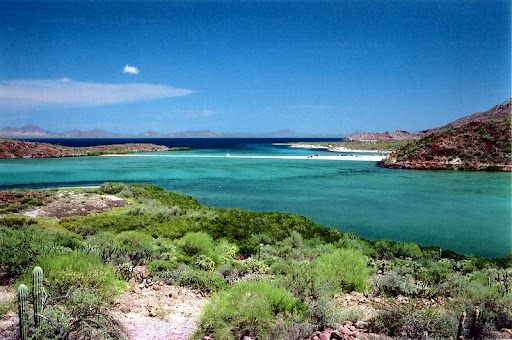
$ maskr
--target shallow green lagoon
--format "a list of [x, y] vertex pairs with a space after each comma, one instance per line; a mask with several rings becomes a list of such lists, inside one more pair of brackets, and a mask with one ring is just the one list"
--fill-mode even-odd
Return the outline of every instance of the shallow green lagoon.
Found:
[[157, 185], [166, 189], [195, 197], [203, 204], [216, 207], [233, 207], [264, 211], [283, 211], [301, 214], [321, 224], [372, 239], [388, 239], [417, 242], [423, 245], [434, 245], [464, 253], [492, 257], [502, 257], [512, 253], [511, 208], [511, 173], [477, 173], [463, 172], [392, 170], [379, 167], [374, 162], [335, 161], [312, 159], [239, 159], [208, 151], [184, 153], [167, 153], [122, 157], [97, 157], [54, 159], [0, 160], [0, 188], [95, 185], [106, 181], [143, 182]]

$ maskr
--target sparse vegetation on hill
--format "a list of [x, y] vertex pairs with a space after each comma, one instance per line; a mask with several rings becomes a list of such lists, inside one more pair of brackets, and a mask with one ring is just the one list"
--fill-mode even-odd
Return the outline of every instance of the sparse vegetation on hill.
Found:
[[[432, 338], [456, 337], [460, 315], [464, 309], [468, 316], [462, 335], [483, 338], [503, 337], [512, 323], [512, 255], [504, 259], [490, 260], [417, 245], [383, 240], [369, 241], [315, 224], [303, 217], [291, 214], [254, 212], [236, 209], [216, 209], [202, 206], [193, 198], [172, 193], [153, 186], [106, 183], [97, 189], [63, 189], [52, 191], [17, 191], [12, 210], [6, 202], [2, 210], [25, 212], [60, 195], [81, 195], [83, 201], [107, 194], [121, 197], [131, 203], [112, 210], [82, 216], [29, 218], [19, 214], [3, 214], [0, 219], [0, 274], [3, 284], [16, 282], [31, 285], [28, 278], [34, 265], [40, 265], [46, 274], [44, 284], [49, 294], [41, 327], [32, 333], [33, 338], [51, 338], [74, 335], [84, 338], [111, 339], [120, 337], [119, 325], [112, 321], [105, 306], [138, 275], [135, 269], [144, 266], [154, 281], [189, 287], [213, 295], [200, 320], [196, 340], [208, 335], [216, 339], [240, 339], [244, 334], [254, 339], [303, 339], [315, 332], [344, 332], [346, 339], [370, 337], [370, 333], [386, 334], [393, 337], [420, 338], [426, 334]], [[28, 198], [46, 198], [41, 201], [28, 201], [21, 208], [18, 203], [24, 194]], [[477, 306], [480, 314], [477, 320], [471, 315]], [[357, 330], [344, 325], [357, 323]]]
[[382, 162], [384, 166], [392, 168], [419, 169], [427, 169], [436, 170], [440, 169], [455, 170], [512, 171], [511, 129], [510, 119], [506, 120], [500, 120], [472, 122], [453, 128], [444, 131], [434, 132], [416, 141], [411, 142], [401, 147]]
[[68, 147], [47, 143], [29, 142], [25, 141], [0, 138], [0, 159], [13, 158], [44, 158], [67, 157], [95, 156], [113, 154], [123, 154], [139, 152], [170, 151], [189, 151], [189, 148], [169, 148], [165, 146], [152, 144], [136, 143], [106, 145], [86, 147]]
[[402, 146], [381, 162], [383, 166], [392, 168], [438, 170], [472, 170], [495, 171], [512, 171], [511, 128], [511, 98], [503, 103], [495, 106], [488, 110], [463, 117], [442, 127], [421, 131], [423, 137], [416, 141], [412, 141]]

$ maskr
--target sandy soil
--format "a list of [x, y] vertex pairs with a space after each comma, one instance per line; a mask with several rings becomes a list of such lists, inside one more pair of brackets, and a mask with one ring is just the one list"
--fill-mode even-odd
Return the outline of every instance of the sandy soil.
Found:
[[15, 307], [16, 300], [15, 291], [12, 286], [0, 286], [0, 306], [8, 305], [12, 306], [11, 310], [7, 313], [3, 315], [0, 315], [0, 339], [5, 340], [14, 340], [18, 339], [18, 330], [17, 326], [18, 322], [18, 317], [15, 311], [16, 305]]
[[197, 320], [208, 299], [199, 292], [181, 287], [171, 286], [159, 283], [148, 287], [139, 288], [140, 284], [135, 286], [132, 290], [122, 295], [116, 304], [112, 307], [111, 312], [114, 317], [122, 326], [130, 340], [155, 340], [159, 339], [180, 340], [189, 339], [196, 329]]
[[[111, 314], [121, 325], [129, 340], [182, 340], [189, 339], [196, 329], [197, 320], [208, 298], [195, 291], [185, 288], [156, 283], [151, 286], [140, 288], [136, 286], [118, 298], [118, 302], [112, 305], [110, 309]], [[15, 311], [15, 292], [13, 286], [0, 286], [0, 303], [6, 302], [13, 305], [12, 311], [0, 316], [0, 340], [18, 340], [18, 317]]]

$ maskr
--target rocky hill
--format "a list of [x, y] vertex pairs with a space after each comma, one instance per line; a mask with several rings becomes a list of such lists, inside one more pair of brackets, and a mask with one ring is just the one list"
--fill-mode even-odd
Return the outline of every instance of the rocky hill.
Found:
[[68, 147], [46, 143], [31, 142], [16, 140], [4, 139], [0, 139], [0, 159], [13, 158], [43, 158], [70, 157], [89, 156], [105, 154], [118, 154], [138, 152], [169, 151], [168, 147], [152, 144], [133, 143], [76, 148]]
[[436, 170], [441, 169], [466, 170], [512, 171], [510, 99], [494, 107], [487, 111], [470, 115], [439, 128], [423, 131], [426, 135], [417, 141], [413, 141], [401, 147], [382, 161], [383, 166], [391, 168], [420, 169]]

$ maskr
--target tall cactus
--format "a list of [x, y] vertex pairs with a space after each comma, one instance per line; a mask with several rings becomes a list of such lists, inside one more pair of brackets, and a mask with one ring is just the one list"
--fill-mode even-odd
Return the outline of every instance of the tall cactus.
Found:
[[39, 327], [41, 321], [41, 317], [43, 306], [43, 297], [44, 293], [43, 286], [43, 272], [41, 267], [38, 266], [34, 268], [33, 273], [33, 308], [35, 327]]
[[28, 339], [28, 289], [26, 285], [22, 284], [18, 288], [18, 307], [19, 317], [20, 335], [20, 339], [23, 340]]
[[466, 312], [464, 311], [462, 311], [461, 316], [459, 322], [459, 324], [457, 336], [457, 340], [464, 340], [463, 334], [464, 332], [464, 324], [466, 317]]

